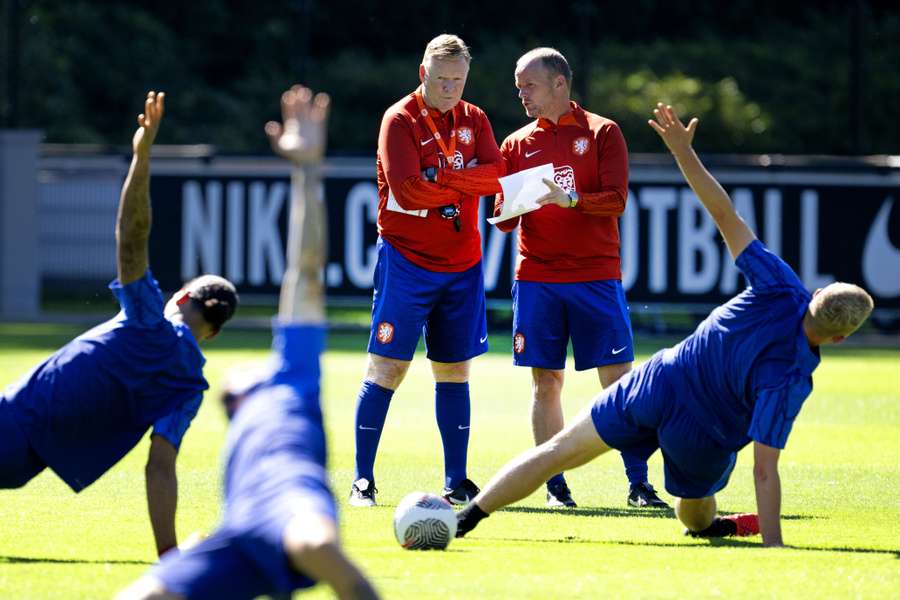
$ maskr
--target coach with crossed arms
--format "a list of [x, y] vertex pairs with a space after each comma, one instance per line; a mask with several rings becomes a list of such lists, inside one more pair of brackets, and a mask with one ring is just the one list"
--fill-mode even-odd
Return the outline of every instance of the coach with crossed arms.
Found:
[[356, 444], [356, 472], [350, 495], [351, 506], [375, 506], [374, 464], [376, 453], [392, 395], [403, 380], [423, 331], [435, 381], [436, 415], [444, 449], [445, 465], [444, 496], [452, 503], [465, 504], [479, 489], [467, 476], [467, 455], [470, 421], [469, 371], [471, 359], [488, 350], [481, 245], [478, 223], [478, 196], [497, 193], [503, 164], [488, 117], [480, 108], [461, 99], [472, 59], [466, 45], [458, 36], [443, 34], [428, 42], [419, 70], [420, 87], [391, 106], [383, 116], [377, 149], [378, 221], [378, 255], [374, 281], [374, 297], [367, 372], [359, 395], [355, 426]]

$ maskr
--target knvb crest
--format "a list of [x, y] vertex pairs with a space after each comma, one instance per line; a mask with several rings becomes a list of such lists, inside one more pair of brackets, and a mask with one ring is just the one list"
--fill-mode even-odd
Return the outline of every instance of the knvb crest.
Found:
[[575, 178], [575, 174], [573, 168], [567, 165], [554, 168], [554, 183], [567, 192], [576, 191]]
[[576, 139], [572, 143], [572, 152], [578, 156], [582, 156], [586, 154], [590, 148], [590, 138], [582, 136]]
[[383, 344], [387, 344], [392, 341], [394, 334], [394, 326], [388, 322], [382, 322], [378, 324], [376, 332], [376, 338], [379, 343]]
[[516, 354], [522, 354], [525, 350], [525, 336], [520, 332], [516, 332], [516, 333], [513, 339], [513, 349]]
[[457, 138], [461, 144], [466, 145], [471, 145], [474, 140], [474, 134], [471, 128], [467, 127], [461, 127], [457, 129]]

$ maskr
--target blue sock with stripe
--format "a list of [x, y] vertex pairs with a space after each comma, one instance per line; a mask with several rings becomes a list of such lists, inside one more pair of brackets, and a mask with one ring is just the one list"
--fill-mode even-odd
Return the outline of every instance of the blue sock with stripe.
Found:
[[445, 486], [454, 490], [466, 477], [467, 455], [470, 427], [471, 409], [468, 383], [437, 382], [435, 388], [435, 397], [436, 419], [440, 432], [443, 445], [445, 461]]
[[364, 381], [359, 394], [355, 421], [356, 459], [356, 469], [354, 479], [365, 478], [370, 481], [374, 481], [374, 464], [380, 439], [392, 396], [394, 391], [380, 386], [372, 381]]

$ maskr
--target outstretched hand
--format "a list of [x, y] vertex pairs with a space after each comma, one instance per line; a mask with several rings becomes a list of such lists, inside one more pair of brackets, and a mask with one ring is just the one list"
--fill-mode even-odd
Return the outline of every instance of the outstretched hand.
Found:
[[656, 131], [673, 154], [677, 154], [690, 148], [699, 121], [695, 116], [686, 127], [671, 106], [659, 102], [653, 112], [655, 119], [648, 120], [648, 124]]
[[134, 154], [144, 157], [149, 157], [150, 148], [152, 147], [164, 113], [165, 93], [150, 91], [146, 96], [144, 112], [138, 115], [137, 120], [139, 126], [133, 137], [133, 150]]
[[330, 106], [330, 97], [325, 93], [319, 93], [314, 96], [310, 89], [300, 85], [295, 85], [282, 94], [281, 101], [283, 124], [272, 120], [265, 124], [265, 130], [274, 152], [295, 163], [301, 164], [319, 161], [324, 154], [326, 139], [326, 124]]

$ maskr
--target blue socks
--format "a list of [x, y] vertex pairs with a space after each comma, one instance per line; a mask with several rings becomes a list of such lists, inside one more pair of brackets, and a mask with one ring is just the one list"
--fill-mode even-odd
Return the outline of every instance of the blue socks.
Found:
[[630, 486], [640, 484], [648, 481], [648, 468], [646, 459], [626, 452], [620, 452], [625, 466], [625, 470]]
[[460, 383], [440, 382], [435, 385], [435, 399], [436, 417], [442, 440], [445, 460], [445, 486], [450, 489], [456, 488], [466, 477], [467, 455], [471, 412], [469, 390], [468, 383]]
[[363, 478], [374, 482], [374, 464], [378, 446], [391, 400], [395, 391], [381, 387], [372, 381], [364, 381], [358, 397], [355, 425], [356, 453], [356, 473], [353, 481]]

